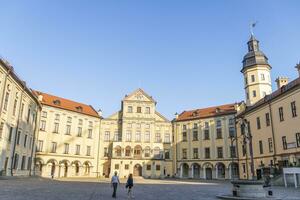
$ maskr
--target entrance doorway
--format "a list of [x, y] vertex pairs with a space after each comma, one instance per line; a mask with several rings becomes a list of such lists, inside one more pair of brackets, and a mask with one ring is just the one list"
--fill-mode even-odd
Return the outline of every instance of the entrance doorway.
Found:
[[206, 179], [208, 180], [212, 180], [212, 168], [209, 167], [205, 169], [206, 175]]
[[134, 167], [133, 174], [133, 176], [142, 176], [142, 166], [140, 164], [136, 164]]

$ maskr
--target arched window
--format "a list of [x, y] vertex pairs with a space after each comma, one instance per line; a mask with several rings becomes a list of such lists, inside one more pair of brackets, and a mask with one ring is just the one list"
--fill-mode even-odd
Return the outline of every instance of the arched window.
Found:
[[125, 149], [125, 156], [130, 157], [131, 155], [131, 147], [129, 146], [128, 145]]
[[155, 147], [154, 150], [154, 158], [159, 159], [161, 158], [160, 152], [160, 148], [159, 147]]
[[150, 147], [146, 147], [144, 151], [145, 155], [143, 156], [148, 157], [150, 157], [150, 152], [151, 154], [150, 149]]
[[115, 149], [115, 156], [120, 157], [121, 157], [121, 147], [119, 146], [118, 145]]

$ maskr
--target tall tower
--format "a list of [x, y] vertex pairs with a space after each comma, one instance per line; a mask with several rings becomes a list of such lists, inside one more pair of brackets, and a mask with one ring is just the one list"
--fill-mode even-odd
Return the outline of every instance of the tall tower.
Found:
[[247, 44], [248, 46], [248, 53], [244, 56], [243, 61], [243, 67], [241, 71], [244, 76], [244, 78], [246, 101], [247, 106], [251, 106], [264, 97], [272, 92], [271, 77], [270, 75], [271, 67], [268, 62], [268, 58], [265, 55], [259, 48], [259, 42], [252, 34]]

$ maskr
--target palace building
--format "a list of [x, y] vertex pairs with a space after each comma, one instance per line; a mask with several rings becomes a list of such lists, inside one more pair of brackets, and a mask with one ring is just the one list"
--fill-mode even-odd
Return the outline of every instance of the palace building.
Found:
[[76, 102], [66, 99], [41, 92], [36, 91], [35, 94], [37, 95], [42, 107], [40, 122], [39, 132], [36, 139], [37, 150], [36, 155], [36, 166], [35, 171], [36, 175], [40, 175], [46, 177], [61, 177], [84, 176], [97, 177], [99, 170], [99, 151], [100, 117], [93, 107], [88, 105]]
[[177, 176], [181, 178], [210, 179], [226, 179], [238, 177], [238, 162], [236, 150], [236, 137], [235, 124], [236, 104], [229, 104], [206, 108], [184, 111], [180, 114], [175, 117], [177, 118], [173, 121], [174, 133], [174, 137], [175, 169], [177, 169]]
[[299, 77], [291, 81], [286, 77], [277, 77], [277, 90], [272, 91], [271, 73], [272, 69], [265, 54], [260, 49], [259, 42], [252, 34], [248, 42], [248, 51], [244, 57], [241, 72], [244, 77], [245, 102], [217, 106], [185, 111], [179, 114], [171, 121], [162, 116], [156, 109], [157, 102], [141, 88], [122, 98], [120, 110], [106, 118], [102, 118], [102, 113], [91, 106], [53, 95], [29, 89], [24, 81], [20, 79], [7, 61], [0, 58], [0, 176], [29, 175], [37, 175], [54, 178], [84, 176], [89, 177], [111, 177], [115, 171], [123, 178], [131, 174], [146, 178], [160, 178], [171, 177], [203, 179], [263, 178], [264, 174], [275, 176], [280, 173], [283, 167], [300, 166], [300, 116], [299, 111], [300, 105], [300, 62], [296, 67]]
[[141, 88], [128, 95], [125, 96], [121, 103], [121, 109], [117, 112], [109, 117], [101, 120], [101, 132], [100, 147], [102, 175], [107, 177], [117, 171], [121, 177], [127, 177], [131, 172], [135, 176], [142, 176], [148, 178], [159, 178], [173, 175], [172, 150], [172, 124], [156, 110], [156, 102], [152, 97], [145, 93]]
[[4, 176], [23, 175], [31, 175], [34, 165], [33, 163], [35, 155], [35, 137], [38, 131], [36, 127], [39, 119], [39, 115], [40, 105], [36, 97], [33, 93], [27, 86], [25, 82], [19, 78], [11, 65], [3, 59], [0, 59], [0, 153], [0, 175]]
[[[248, 43], [248, 52], [243, 60], [243, 67], [241, 71], [244, 74], [245, 82], [246, 104], [240, 106], [236, 120], [237, 130], [237, 137], [240, 145], [238, 146], [240, 177], [245, 179], [255, 177], [259, 179], [264, 175], [271, 175], [275, 176], [281, 171], [282, 167], [296, 166], [300, 166], [300, 127], [299, 125], [300, 117], [298, 109], [300, 108], [300, 77], [288, 83], [288, 78], [284, 77], [280, 77], [276, 79], [278, 89], [272, 92], [271, 87], [271, 77], [270, 79], [271, 68], [266, 57], [259, 47], [259, 41], [252, 35]], [[254, 168], [253, 173], [251, 169], [251, 159], [252, 155]], [[300, 63], [296, 67], [300, 75]]]

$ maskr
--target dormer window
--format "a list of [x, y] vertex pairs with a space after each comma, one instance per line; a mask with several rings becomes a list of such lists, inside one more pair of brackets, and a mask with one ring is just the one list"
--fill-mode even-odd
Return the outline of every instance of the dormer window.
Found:
[[60, 106], [61, 104], [60, 100], [55, 100], [52, 102], [56, 105]]
[[216, 108], [215, 112], [218, 113], [220, 113], [221, 109], [220, 111], [220, 108]]
[[82, 110], [83, 110], [81, 106], [77, 106], [79, 107], [76, 107], [76, 109], [78, 112], [82, 112]]
[[197, 111], [196, 111], [192, 113], [193, 118], [194, 117], [198, 116], [198, 115]]

